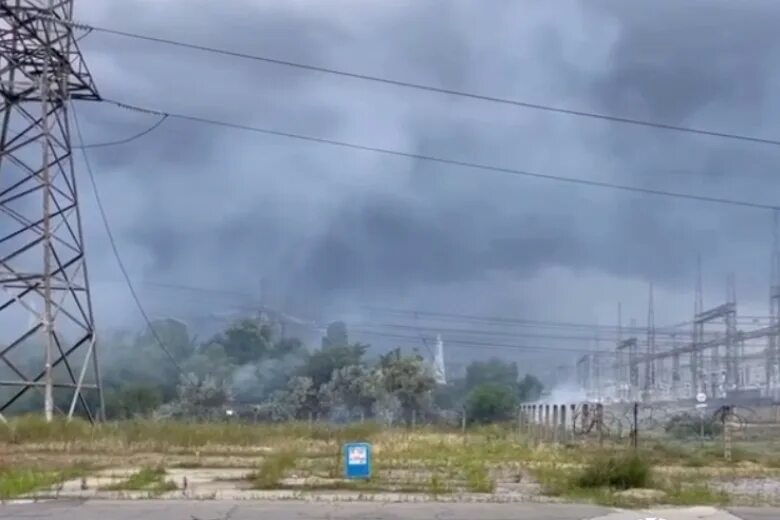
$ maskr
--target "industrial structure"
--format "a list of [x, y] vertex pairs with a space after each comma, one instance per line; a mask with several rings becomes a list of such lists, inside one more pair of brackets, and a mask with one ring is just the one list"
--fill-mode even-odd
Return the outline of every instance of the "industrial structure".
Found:
[[75, 30], [72, 26], [73, 0], [2, 0], [0, 4], [0, 197], [0, 210], [4, 215], [0, 232], [0, 326], [2, 330], [0, 415], [27, 393], [40, 392], [47, 420], [58, 409], [71, 416], [76, 409], [91, 419], [98, 418], [102, 402], [97, 360], [95, 328], [87, 272], [76, 179], [74, 174], [69, 106], [71, 100], [99, 101], [100, 97], [79, 51]]
[[437, 384], [443, 385], [447, 383], [444, 353], [444, 344], [441, 335], [437, 333], [436, 340], [436, 344], [432, 368], [433, 376]]
[[[73, 0], [0, 0], [0, 211], [5, 216], [0, 223], [0, 363], [0, 420], [8, 408], [31, 393], [40, 394], [47, 420], [59, 409], [71, 417], [77, 409], [90, 419], [100, 419], [103, 402], [98, 365], [95, 328], [74, 165], [69, 110], [71, 101], [101, 101], [98, 91], [78, 49], [77, 25], [73, 23]], [[579, 359], [576, 366], [577, 381], [592, 401], [659, 401], [693, 399], [701, 393], [712, 399], [779, 399], [780, 393], [780, 241], [776, 214], [768, 317], [749, 318], [749, 328], [742, 329], [745, 317], [739, 317], [734, 276], [727, 279], [725, 300], [714, 307], [704, 309], [700, 267], [692, 320], [669, 327], [655, 327], [653, 289], [650, 285], [647, 328], [623, 327], [620, 317], [615, 345], [608, 350], [600, 350], [605, 339], [596, 337], [596, 349]], [[447, 379], [443, 341], [438, 336], [432, 366], [437, 382], [444, 384]], [[290, 323], [309, 331], [311, 324], [269, 311], [259, 318], [277, 321], [283, 328], [281, 336], [291, 333], [284, 325]], [[556, 367], [555, 381], [571, 382], [570, 365]], [[458, 340], [447, 339], [449, 343], [482, 347], [511, 345]]]
[[[697, 275], [693, 316], [690, 321], [669, 327], [656, 328], [654, 321], [654, 304], [652, 283], [650, 287], [647, 327], [643, 330], [631, 326], [625, 338], [619, 319], [617, 341], [612, 351], [597, 349], [579, 358], [576, 364], [577, 382], [589, 399], [598, 402], [620, 402], [635, 401], [652, 402], [694, 399], [723, 399], [733, 401], [780, 400], [780, 338], [780, 236], [777, 211], [775, 212], [769, 295], [769, 316], [738, 316], [735, 276], [731, 273], [726, 280], [725, 301], [711, 308], [704, 308], [703, 302], [700, 261]], [[750, 325], [744, 329], [739, 325]]]

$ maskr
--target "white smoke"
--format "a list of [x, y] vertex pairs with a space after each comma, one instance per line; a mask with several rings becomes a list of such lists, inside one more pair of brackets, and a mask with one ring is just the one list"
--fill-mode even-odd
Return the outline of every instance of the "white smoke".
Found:
[[253, 363], [247, 363], [236, 368], [231, 377], [231, 390], [242, 400], [262, 401], [273, 391], [283, 386], [287, 378], [299, 368], [303, 362], [302, 357], [295, 355], [289, 355], [279, 359], [268, 359]]
[[588, 400], [584, 390], [578, 387], [578, 385], [571, 383], [563, 383], [553, 387], [548, 395], [543, 395], [539, 401], [552, 404], [570, 404], [582, 402]]

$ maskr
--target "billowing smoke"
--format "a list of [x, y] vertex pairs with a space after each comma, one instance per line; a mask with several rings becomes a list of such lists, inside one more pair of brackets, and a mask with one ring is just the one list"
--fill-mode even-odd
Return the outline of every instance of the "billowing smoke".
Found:
[[292, 355], [277, 359], [265, 359], [258, 362], [241, 365], [234, 370], [229, 379], [231, 390], [237, 402], [252, 403], [259, 403], [266, 399], [271, 393], [282, 388], [286, 385], [289, 378], [301, 365], [305, 358], [299, 355]]

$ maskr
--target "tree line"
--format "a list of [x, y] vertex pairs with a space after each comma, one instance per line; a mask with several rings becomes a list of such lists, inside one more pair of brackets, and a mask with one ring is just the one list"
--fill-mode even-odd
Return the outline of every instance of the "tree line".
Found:
[[[345, 324], [338, 322], [329, 325], [319, 350], [309, 351], [300, 340], [282, 336], [279, 324], [253, 319], [240, 319], [204, 342], [192, 337], [184, 323], [170, 318], [152, 322], [152, 329], [135, 336], [117, 334], [104, 340], [101, 362], [107, 418], [113, 420], [142, 417], [208, 420], [223, 419], [228, 415], [267, 421], [309, 420], [348, 421], [371, 420], [394, 424], [419, 422], [460, 421], [465, 412], [468, 421], [481, 423], [511, 420], [519, 402], [537, 399], [543, 389], [541, 383], [530, 374], [521, 379], [517, 365], [494, 359], [470, 363], [464, 377], [439, 386], [434, 379], [429, 363], [415, 351], [407, 352], [400, 347], [380, 355], [372, 355], [369, 345], [350, 342]], [[156, 342], [158, 337], [176, 362], [172, 363]], [[22, 408], [33, 408], [33, 399], [28, 399]], [[61, 405], [67, 407], [64, 394]]]

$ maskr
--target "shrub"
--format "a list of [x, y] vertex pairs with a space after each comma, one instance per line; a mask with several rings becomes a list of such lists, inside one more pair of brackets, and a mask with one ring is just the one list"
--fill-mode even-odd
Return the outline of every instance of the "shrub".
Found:
[[622, 490], [633, 488], [648, 487], [651, 472], [649, 464], [636, 455], [600, 458], [591, 462], [578, 477], [577, 482], [578, 486], [584, 488], [590, 488], [607, 487]]
[[296, 461], [296, 457], [294, 453], [285, 451], [285, 452], [270, 454], [264, 459], [260, 467], [250, 478], [256, 489], [275, 489], [281, 487], [281, 482], [288, 470], [293, 468]]
[[485, 383], [474, 388], [468, 397], [466, 405], [467, 411], [466, 411], [469, 421], [483, 424], [510, 420], [512, 419], [518, 402], [517, 397], [513, 389], [505, 385], [494, 383]]
[[476, 462], [472, 462], [466, 465], [466, 477], [470, 491], [477, 493], [491, 493], [495, 491], [495, 481], [491, 478], [487, 469], [483, 463]]
[[722, 434], [722, 425], [719, 421], [707, 420], [702, 421], [702, 418], [696, 416], [688, 413], [681, 413], [670, 418], [665, 425], [665, 431], [676, 438], [682, 439], [699, 437], [703, 432], [703, 436], [711, 438]]

